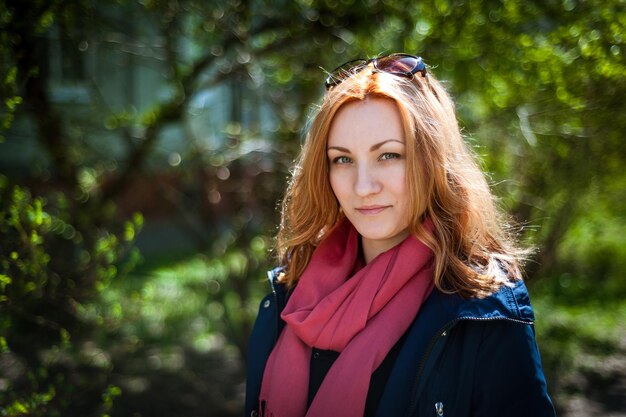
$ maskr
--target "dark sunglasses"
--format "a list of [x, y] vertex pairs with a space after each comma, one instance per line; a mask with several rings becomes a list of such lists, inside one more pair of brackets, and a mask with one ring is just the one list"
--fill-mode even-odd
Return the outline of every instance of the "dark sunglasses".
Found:
[[414, 74], [419, 72], [424, 77], [426, 77], [426, 66], [421, 57], [400, 53], [393, 53], [395, 54], [385, 55], [370, 59], [360, 59], [349, 61], [339, 66], [330, 72], [325, 81], [325, 85], [327, 90], [339, 84], [346, 79], [360, 71], [371, 63], [375, 70], [395, 75], [409, 78], [413, 78]]

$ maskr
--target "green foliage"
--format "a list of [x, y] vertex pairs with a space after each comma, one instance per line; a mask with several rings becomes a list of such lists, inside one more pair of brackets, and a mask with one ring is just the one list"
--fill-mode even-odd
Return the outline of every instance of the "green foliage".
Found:
[[3, 416], [31, 416], [42, 415], [41, 410], [47, 409], [48, 404], [52, 401], [56, 393], [54, 387], [51, 386], [46, 392], [41, 392], [31, 393], [29, 398], [22, 400], [15, 400], [6, 407], [6, 409], [1, 410]]
[[[240, 289], [236, 286], [248, 286], [247, 279], [251, 276], [257, 277], [257, 284], [265, 274], [263, 266], [267, 250], [258, 251], [232, 247], [221, 258], [209, 258], [203, 254], [169, 261], [163, 264], [148, 264], [133, 273], [133, 280], [114, 283], [104, 295], [101, 303], [92, 305], [90, 314], [101, 316], [107, 324], [109, 331], [116, 333], [123, 339], [141, 341], [140, 345], [167, 347], [181, 344], [181, 340], [197, 351], [204, 352], [224, 348], [224, 342], [245, 352], [246, 335], [257, 312], [257, 301], [262, 295], [263, 287], [255, 284], [255, 289], [240, 295]], [[257, 243], [263, 237], [257, 237]]]
[[[24, 60], [23, 51], [20, 51], [18, 45], [20, 41], [14, 29], [21, 26], [21, 29], [26, 29], [32, 24], [32, 30], [28, 35], [39, 35], [47, 30], [53, 23], [58, 1], [36, 2], [23, 10], [25, 5], [15, 4], [9, 0], [5, 0], [0, 3], [0, 46], [0, 85], [0, 144], [5, 140], [4, 133], [12, 124], [17, 110], [23, 102], [20, 89], [23, 84], [24, 80], [37, 74], [38, 68], [29, 67], [26, 71], [20, 72], [18, 60]], [[23, 11], [29, 16], [22, 16]]]
[[50, 232], [52, 221], [48, 213], [43, 211], [43, 202], [41, 198], [32, 199], [28, 192], [18, 187], [8, 190], [6, 177], [0, 177], [0, 191], [2, 195], [3, 206], [0, 212], [0, 232], [4, 236], [0, 258], [0, 264], [2, 270], [0, 287], [2, 291], [0, 299], [6, 303], [26, 297], [31, 293], [45, 285], [48, 277], [46, 269], [51, 258], [43, 246], [44, 241], [43, 236]]
[[[82, 311], [91, 303], [97, 300], [119, 268], [126, 270], [137, 261], [136, 256], [128, 256], [127, 251], [132, 238], [121, 244], [115, 234], [100, 230], [95, 239], [85, 239], [83, 226], [71, 222], [67, 200], [61, 195], [52, 194], [46, 197], [33, 197], [27, 189], [10, 183], [6, 177], [0, 175], [0, 232], [3, 237], [0, 247], [0, 319], [0, 356], [7, 367], [6, 382], [13, 388], [0, 392], [0, 416], [44, 416], [64, 415], [69, 408], [91, 414], [99, 402], [92, 397], [104, 388], [108, 371], [106, 363], [99, 364], [82, 356], [85, 346], [99, 326], [98, 322], [88, 318]], [[110, 409], [112, 400], [119, 392], [111, 386], [105, 392], [103, 410]], [[125, 224], [125, 236], [133, 236], [141, 221], [141, 217]], [[74, 395], [77, 390], [85, 394], [85, 402], [77, 402]], [[68, 376], [79, 382], [66, 383]], [[84, 367], [84, 371], [76, 371], [76, 367]]]
[[[600, 398], [619, 388], [616, 381], [622, 378], [619, 368], [611, 368], [622, 363], [624, 355], [623, 335], [626, 330], [622, 319], [626, 313], [626, 303], [621, 299], [600, 300], [588, 296], [584, 299], [577, 294], [576, 282], [567, 282], [562, 278], [558, 280], [562, 285], [558, 294], [554, 294], [550, 289], [538, 288], [532, 303], [539, 318], [536, 326], [537, 336], [543, 364], [552, 397], [561, 409], [566, 408], [572, 396], [588, 396], [592, 393]], [[572, 294], [576, 302], [562, 302], [567, 294]], [[617, 405], [608, 401], [601, 406], [612, 410]]]
[[[106, 389], [102, 395], [103, 404], [105, 413], [107, 412], [112, 408], [114, 399], [120, 396], [122, 392], [120, 388], [114, 385], [109, 385]], [[102, 414], [102, 417], [110, 417], [109, 414], [104, 413], [106, 414]]]

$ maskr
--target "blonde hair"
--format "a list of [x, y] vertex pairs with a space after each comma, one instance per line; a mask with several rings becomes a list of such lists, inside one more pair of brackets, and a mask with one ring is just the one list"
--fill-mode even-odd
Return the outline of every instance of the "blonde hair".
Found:
[[[294, 286], [309, 262], [316, 247], [326, 234], [343, 216], [330, 184], [328, 174], [327, 142], [331, 123], [338, 110], [347, 103], [369, 97], [387, 98], [394, 101], [401, 115], [407, 146], [407, 182], [410, 200], [410, 232], [434, 251], [434, 283], [439, 290], [468, 297], [484, 297], [494, 292], [507, 282], [521, 278], [521, 260], [525, 252], [517, 248], [506, 229], [506, 221], [498, 210], [486, 179], [460, 133], [453, 102], [441, 84], [429, 73], [425, 78], [418, 74], [412, 79], [374, 71], [370, 65], [328, 91], [313, 119], [282, 203], [281, 220], [276, 243], [279, 261], [285, 268], [281, 280], [290, 288]], [[421, 224], [429, 216], [434, 225], [434, 234], [428, 234]]]

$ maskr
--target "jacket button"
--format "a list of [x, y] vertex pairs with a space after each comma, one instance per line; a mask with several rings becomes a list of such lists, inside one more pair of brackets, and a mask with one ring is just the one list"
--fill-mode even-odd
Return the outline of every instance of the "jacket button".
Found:
[[264, 304], [263, 302], [263, 307], [266, 308], [268, 308], [269, 307], [271, 303], [269, 299], [267, 300], [265, 300]]
[[250, 414], [251, 417], [256, 417], [258, 416], [258, 412], [257, 410], [253, 410]]

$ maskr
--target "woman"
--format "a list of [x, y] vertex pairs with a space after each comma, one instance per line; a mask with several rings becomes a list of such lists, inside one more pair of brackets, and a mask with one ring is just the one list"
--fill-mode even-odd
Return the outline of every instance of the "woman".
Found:
[[496, 208], [487, 183], [460, 135], [453, 103], [441, 85], [427, 71], [421, 57], [397, 54], [348, 63], [333, 71], [326, 81], [327, 92], [312, 124], [284, 200], [277, 248], [281, 267], [268, 273], [273, 292], [262, 303], [249, 345], [246, 415], [284, 417], [323, 416], [554, 416], [554, 410], [546, 386], [534, 336], [532, 309], [521, 277], [520, 262], [524, 252], [515, 247]]

